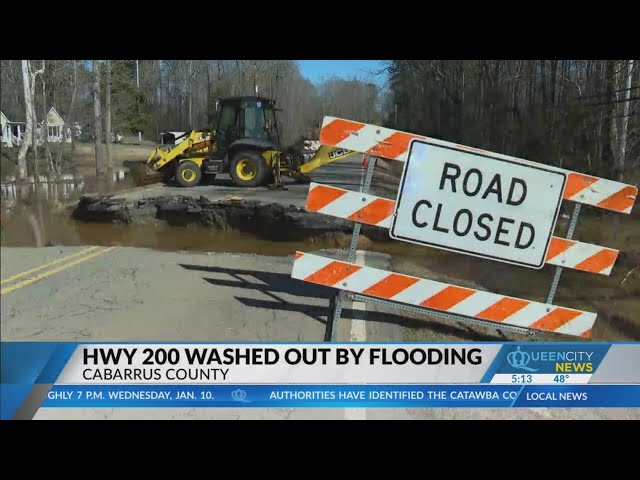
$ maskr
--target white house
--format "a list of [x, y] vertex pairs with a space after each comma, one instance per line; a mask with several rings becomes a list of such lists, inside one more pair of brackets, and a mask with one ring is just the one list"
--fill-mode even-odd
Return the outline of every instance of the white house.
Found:
[[[59, 143], [66, 142], [70, 144], [72, 133], [70, 128], [65, 128], [65, 122], [54, 107], [51, 107], [47, 115], [47, 141], [50, 143]], [[38, 126], [38, 136], [39, 143], [42, 142], [42, 131], [43, 121]]]
[[[53, 106], [47, 114], [47, 141], [50, 143], [71, 143], [73, 132], [71, 128], [66, 126], [64, 120]], [[1, 125], [0, 128], [0, 143], [5, 147], [9, 147], [19, 146], [23, 139], [26, 126], [26, 122], [14, 122], [9, 120], [4, 113], [0, 112]], [[40, 145], [44, 143], [43, 128], [43, 122], [39, 122], [36, 127], [36, 136], [37, 144]], [[79, 133], [79, 126], [76, 122], [74, 128], [76, 135]]]
[[3, 147], [10, 148], [19, 145], [23, 137], [26, 124], [23, 122], [13, 122], [8, 119], [4, 113], [0, 111], [0, 143]]
[[12, 147], [11, 140], [11, 135], [8, 118], [4, 114], [4, 113], [0, 111], [0, 143], [5, 147]]

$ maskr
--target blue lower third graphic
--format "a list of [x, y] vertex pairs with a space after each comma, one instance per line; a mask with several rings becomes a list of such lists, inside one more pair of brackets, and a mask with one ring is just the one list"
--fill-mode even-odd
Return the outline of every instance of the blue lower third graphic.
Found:
[[55, 385], [41, 407], [97, 408], [102, 407], [192, 408], [197, 407], [329, 408], [407, 408], [472, 407], [494, 408], [507, 407], [640, 407], [640, 385], [527, 385], [523, 386], [501, 385], [475, 385]]

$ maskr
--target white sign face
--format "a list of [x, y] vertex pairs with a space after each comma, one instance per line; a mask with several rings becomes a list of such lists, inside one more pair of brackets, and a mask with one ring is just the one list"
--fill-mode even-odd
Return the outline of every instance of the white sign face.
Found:
[[476, 153], [435, 145], [424, 141], [413, 140], [402, 176], [390, 232], [390, 238], [533, 268], [541, 268], [544, 264], [562, 199], [566, 178], [564, 173], [546, 169], [545, 165], [535, 166], [495, 158], [488, 152]]

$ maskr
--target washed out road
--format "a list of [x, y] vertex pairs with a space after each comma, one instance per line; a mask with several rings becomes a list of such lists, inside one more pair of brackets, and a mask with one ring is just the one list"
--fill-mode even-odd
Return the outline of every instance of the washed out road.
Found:
[[[294, 250], [287, 256], [268, 256], [253, 254], [162, 252], [148, 248], [78, 246], [37, 248], [3, 247], [1, 251], [1, 332], [3, 341], [41, 341], [240, 342], [245, 341], [318, 342], [323, 340], [329, 301], [334, 292], [330, 289], [290, 279]], [[355, 419], [528, 418], [640, 418], [637, 412], [630, 410], [583, 409], [565, 410], [532, 409], [524, 410], [451, 409], [415, 410], [393, 409], [138, 409], [41, 409], [34, 415], [36, 419], [74, 418], [81, 419], [171, 418], [180, 419]], [[265, 188], [238, 189], [222, 175], [214, 184], [185, 189], [175, 186], [156, 185], [120, 194], [130, 201], [159, 196], [176, 195], [207, 196], [211, 201], [236, 196], [265, 203], [274, 202], [301, 207], [305, 205], [309, 185], [288, 181], [288, 191], [276, 191]], [[376, 306], [350, 301], [345, 306], [339, 328], [339, 341], [403, 341], [402, 315], [380, 311]], [[362, 157], [325, 166], [311, 175], [314, 181], [352, 190], [358, 190], [362, 177]], [[386, 254], [358, 251], [356, 263], [389, 270], [391, 258]], [[381, 168], [374, 177], [373, 188], [378, 195], [394, 198], [393, 183]], [[344, 259], [345, 252], [328, 251], [321, 254]]]

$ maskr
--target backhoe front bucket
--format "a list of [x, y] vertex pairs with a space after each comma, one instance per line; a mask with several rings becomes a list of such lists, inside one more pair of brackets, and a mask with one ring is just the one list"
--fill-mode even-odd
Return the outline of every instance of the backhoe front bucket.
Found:
[[146, 185], [159, 182], [163, 179], [163, 175], [159, 172], [155, 172], [149, 168], [145, 161], [124, 161], [123, 166], [129, 169], [130, 176], [136, 186]]

